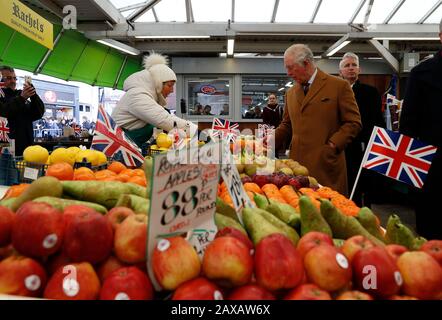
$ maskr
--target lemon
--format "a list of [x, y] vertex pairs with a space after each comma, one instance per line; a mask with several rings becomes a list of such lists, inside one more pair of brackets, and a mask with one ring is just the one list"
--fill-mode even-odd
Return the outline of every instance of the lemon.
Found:
[[165, 152], [169, 151], [169, 148], [163, 147], [161, 147], [157, 149], [161, 152]]
[[107, 157], [103, 152], [96, 150], [93, 151], [97, 154], [98, 160], [98, 164], [101, 165], [106, 164], [107, 162]]
[[76, 154], [81, 150], [79, 147], [73, 146], [74, 147], [70, 147], [66, 149], [68, 152], [72, 154], [75, 159]]
[[170, 147], [172, 144], [172, 139], [165, 133], [159, 133], [156, 139], [156, 143], [159, 148], [170, 148]]
[[150, 148], [152, 150], [158, 150], [158, 146], [156, 145], [151, 145]]
[[82, 162], [84, 157], [85, 159], [86, 157], [86, 161], [91, 163], [93, 165], [91, 166], [96, 166], [99, 164], [99, 160], [98, 155], [94, 150], [82, 150], [78, 152], [75, 158], [75, 162]]
[[37, 163], [44, 164], [48, 161], [49, 154], [48, 150], [38, 145], [33, 145], [35, 146], [30, 146], [25, 149], [23, 153], [23, 157], [24, 161]]
[[49, 158], [49, 164], [54, 164], [62, 162], [66, 162], [72, 165], [74, 164], [75, 160], [75, 155], [70, 152], [65, 148], [56, 148], [51, 154]]

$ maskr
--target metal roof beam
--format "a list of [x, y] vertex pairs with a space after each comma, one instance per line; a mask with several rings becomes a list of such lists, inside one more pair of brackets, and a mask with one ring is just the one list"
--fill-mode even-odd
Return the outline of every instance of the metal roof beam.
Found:
[[138, 9], [146, 5], [149, 1], [145, 1], [143, 2], [131, 5], [117, 9], [121, 12], [129, 11], [131, 10]]
[[232, 0], [231, 3], [231, 23], [234, 23], [235, 19], [235, 0]]
[[[230, 23], [230, 30], [239, 36], [244, 35], [288, 35], [321, 35], [325, 36], [329, 35], [342, 36], [350, 32], [354, 37], [366, 38], [385, 35], [388, 36], [408, 36], [417, 37], [421, 36], [426, 37], [428, 36], [437, 37], [438, 24], [389, 24], [385, 25], [379, 24], [370, 25], [367, 31], [361, 32], [356, 32], [356, 29], [344, 24], [315, 24], [307, 23], [303, 24], [247, 23]], [[88, 25], [88, 30], [85, 35], [92, 38], [114, 37], [119, 38], [142, 36], [183, 36], [188, 35], [225, 37], [228, 24], [223, 22], [211, 23], [176, 23], [172, 22], [162, 23], [141, 22], [139, 23], [134, 23], [135, 30], [128, 30], [126, 23], [122, 24], [116, 24], [113, 30], [103, 30], [103, 26], [98, 25], [94, 32], [92, 26]], [[79, 22], [79, 29], [83, 25]]]
[[358, 6], [352, 15], [349, 21], [348, 20], [348, 24], [354, 23], [353, 22], [355, 18], [356, 18], [363, 6], [367, 0], [361, 0]]
[[62, 19], [63, 19], [65, 15], [63, 13], [63, 8], [59, 7], [57, 4], [50, 0], [38, 0], [38, 4], [39, 3], [46, 9], [51, 12], [58, 17]]
[[389, 22], [397, 12], [400, 8], [405, 2], [407, 0], [400, 0], [387, 17], [384, 21], [383, 23], [386, 24], [390, 23]]
[[191, 0], [185, 0], [186, 12], [186, 20], [189, 24], [190, 23], [194, 22], [193, 12]]
[[118, 23], [122, 23], [126, 21], [125, 17], [117, 10], [109, 0], [91, 0], [91, 1], [95, 6], [98, 10], [99, 10], [109, 18], [111, 23], [116, 24]]
[[429, 17], [433, 14], [435, 10], [437, 10], [440, 5], [442, 4], [442, 0], [438, 0], [433, 7], [416, 23], [420, 24], [424, 23], [428, 18]]
[[348, 44], [349, 44], [351, 40], [349, 40], [349, 34], [346, 34], [337, 41], [326, 50], [321, 56], [324, 58], [325, 58], [332, 55], [344, 47]]
[[134, 21], [150, 9], [152, 8], [162, 0], [150, 0], [150, 1], [145, 3], [144, 5], [127, 17], [127, 20], [132, 21]]
[[322, 3], [322, 0], [318, 0], [315, 8], [311, 17], [310, 22], [311, 23], [313, 23], [319, 10]]
[[378, 41], [373, 39], [368, 40], [368, 41], [379, 53], [387, 62], [393, 69], [396, 73], [399, 73], [399, 61]]
[[271, 21], [269, 22], [274, 23], [275, 21], [279, 5], [279, 1], [281, 0], [275, 0], [272, 16]]
[[370, 16], [374, 1], [375, 0], [369, 0], [369, 1], [366, 12], [364, 18], [364, 20], [363, 24], [365, 28], [368, 24], [369, 16]]

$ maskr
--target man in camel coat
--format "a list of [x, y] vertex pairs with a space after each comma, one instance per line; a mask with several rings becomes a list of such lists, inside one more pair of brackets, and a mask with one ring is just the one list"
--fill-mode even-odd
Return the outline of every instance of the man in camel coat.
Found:
[[348, 196], [347, 183], [347, 175], [345, 155], [344, 151], [346, 147], [360, 131], [362, 127], [360, 115], [354, 94], [348, 82], [337, 77], [329, 75], [317, 68], [311, 51], [306, 45], [296, 44], [288, 48], [284, 55], [284, 62], [287, 74], [295, 80], [296, 84], [286, 92], [285, 105], [283, 120], [275, 131], [275, 147], [277, 151], [285, 140], [291, 137], [290, 157], [308, 168], [309, 174], [317, 179], [320, 184], [327, 186], [343, 194]]

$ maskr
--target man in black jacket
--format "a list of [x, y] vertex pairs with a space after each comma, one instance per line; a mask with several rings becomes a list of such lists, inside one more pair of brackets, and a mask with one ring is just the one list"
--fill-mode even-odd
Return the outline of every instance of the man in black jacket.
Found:
[[[362, 130], [356, 138], [349, 144], [345, 150], [347, 166], [347, 173], [349, 190], [352, 190], [363, 156], [372, 132], [374, 126], [385, 127], [384, 117], [383, 119], [381, 97], [375, 87], [361, 83], [358, 79], [361, 70], [359, 64], [359, 59], [357, 55], [351, 52], [346, 52], [339, 64], [340, 73], [343, 78], [349, 82], [352, 87], [361, 117], [362, 125]], [[373, 194], [376, 187], [374, 181], [375, 177], [373, 173], [363, 169], [359, 181], [352, 200], [359, 206], [371, 206]]]
[[[431, 144], [439, 148], [438, 149], [434, 158], [422, 190], [417, 190], [416, 209], [415, 207], [417, 232], [422, 236], [428, 239], [442, 239], [442, 215], [439, 208], [435, 205], [440, 197], [440, 186], [442, 179], [442, 128], [441, 124], [442, 114], [442, 50], [439, 50], [432, 58], [422, 62], [412, 69], [408, 78], [400, 120], [400, 132], [404, 134]], [[442, 19], [439, 28], [439, 36], [442, 44]]]
[[[16, 81], [17, 79], [13, 68], [6, 66], [1, 66], [0, 71], [5, 86], [2, 90], [4, 94], [4, 97], [0, 97], [0, 101], [3, 105], [1, 110], [0, 115], [7, 118], [10, 131], [9, 137], [15, 140], [15, 156], [22, 156], [24, 149], [34, 143], [33, 122], [41, 118], [45, 112], [45, 108], [44, 104], [37, 94], [32, 84], [24, 84], [23, 90], [16, 90]], [[29, 97], [31, 101], [27, 101]]]

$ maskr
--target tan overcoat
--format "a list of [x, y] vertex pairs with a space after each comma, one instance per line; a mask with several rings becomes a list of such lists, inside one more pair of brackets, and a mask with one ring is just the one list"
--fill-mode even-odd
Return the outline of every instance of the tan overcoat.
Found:
[[[345, 156], [344, 150], [348, 143], [358, 134], [362, 127], [359, 110], [352, 89], [348, 82], [342, 79], [325, 73], [319, 69], [306, 97], [301, 86], [296, 84], [286, 92], [284, 115], [283, 120], [275, 133], [275, 141], [277, 150], [286, 138], [291, 137], [290, 157], [308, 168], [310, 175], [316, 178], [320, 184], [330, 187], [347, 196], [347, 180]], [[328, 140], [336, 144], [336, 150], [328, 145]]]

